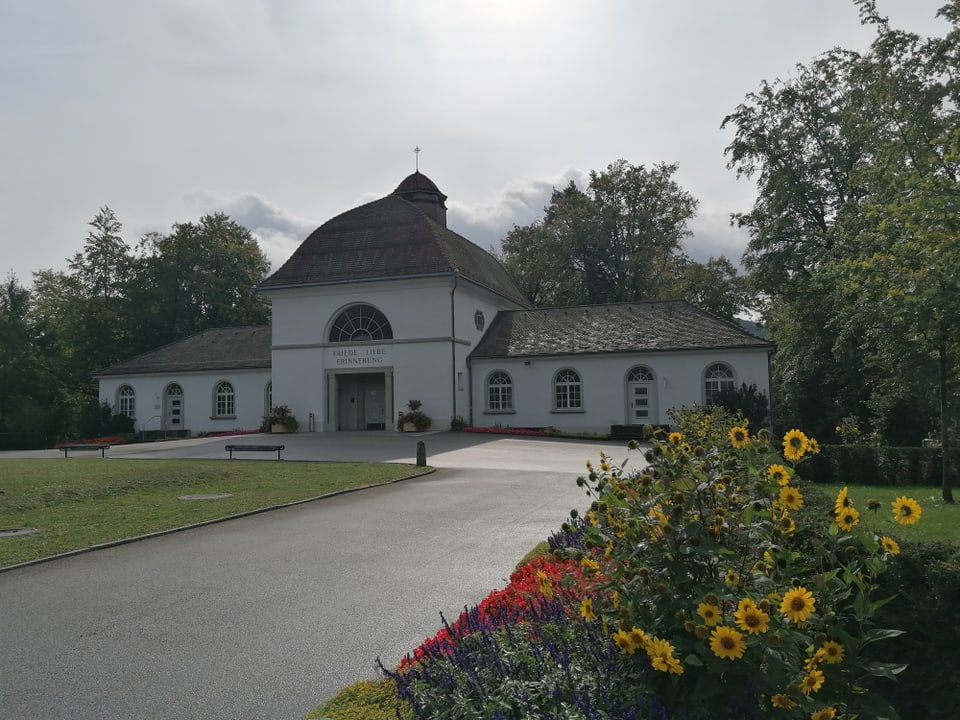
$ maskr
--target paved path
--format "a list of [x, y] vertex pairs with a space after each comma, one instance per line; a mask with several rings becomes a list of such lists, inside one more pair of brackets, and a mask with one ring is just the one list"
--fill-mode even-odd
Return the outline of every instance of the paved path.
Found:
[[[421, 478], [6, 572], [0, 574], [0, 718], [21, 720], [150, 719], [294, 720], [351, 681], [376, 676], [373, 664], [377, 655], [390, 665], [439, 627], [439, 611], [450, 617], [503, 584], [518, 558], [561, 524], [571, 507], [583, 507], [585, 499], [573, 481], [587, 459], [604, 450], [621, 460], [629, 454], [623, 445], [446, 433], [411, 436], [338, 433], [331, 436], [294, 435], [284, 438], [289, 459], [413, 460], [417, 439], [427, 443], [428, 462], [439, 470]], [[108, 450], [113, 457], [224, 457], [224, 439], [179, 441], [145, 450], [133, 446]], [[63, 462], [106, 462], [85, 456]]]

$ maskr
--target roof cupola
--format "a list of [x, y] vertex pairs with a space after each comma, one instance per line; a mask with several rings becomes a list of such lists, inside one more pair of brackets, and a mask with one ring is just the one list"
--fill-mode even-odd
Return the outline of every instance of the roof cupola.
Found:
[[428, 177], [418, 171], [408, 176], [398, 185], [393, 194], [414, 204], [443, 227], [447, 228], [447, 209], [445, 203], [446, 197]]

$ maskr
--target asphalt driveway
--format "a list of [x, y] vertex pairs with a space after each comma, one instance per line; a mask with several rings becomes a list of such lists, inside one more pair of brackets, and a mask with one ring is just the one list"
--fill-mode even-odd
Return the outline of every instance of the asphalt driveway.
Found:
[[[297, 719], [347, 683], [376, 675], [373, 662], [378, 655], [390, 666], [439, 627], [439, 612], [451, 617], [504, 583], [519, 557], [560, 525], [572, 507], [583, 508], [586, 499], [573, 480], [602, 449], [618, 460], [642, 461], [621, 444], [441, 433], [414, 436], [342, 433], [286, 436], [285, 459], [414, 461], [417, 440], [426, 442], [428, 462], [437, 472], [417, 479], [0, 573], [0, 718], [49, 720], [121, 718]], [[112, 448], [107, 455], [119, 457], [225, 457], [224, 439], [179, 441], [156, 446]], [[77, 457], [63, 462], [106, 462], [96, 457]]]

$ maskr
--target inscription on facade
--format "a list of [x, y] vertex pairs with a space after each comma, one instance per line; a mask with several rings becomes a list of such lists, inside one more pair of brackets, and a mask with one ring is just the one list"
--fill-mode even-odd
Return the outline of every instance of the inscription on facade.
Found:
[[385, 364], [387, 356], [387, 349], [380, 347], [364, 347], [362, 348], [342, 348], [331, 351], [335, 366], [373, 366]]

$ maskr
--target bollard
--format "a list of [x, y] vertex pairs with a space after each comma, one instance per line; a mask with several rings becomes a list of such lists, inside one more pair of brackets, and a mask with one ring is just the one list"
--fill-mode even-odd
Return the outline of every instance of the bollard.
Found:
[[418, 441], [417, 446], [417, 450], [416, 465], [419, 467], [426, 467], [426, 456], [425, 441]]

